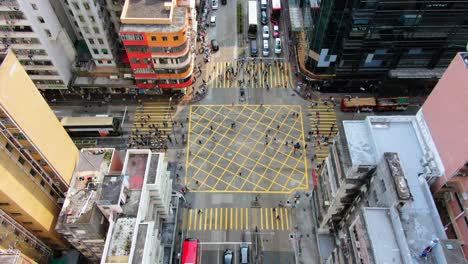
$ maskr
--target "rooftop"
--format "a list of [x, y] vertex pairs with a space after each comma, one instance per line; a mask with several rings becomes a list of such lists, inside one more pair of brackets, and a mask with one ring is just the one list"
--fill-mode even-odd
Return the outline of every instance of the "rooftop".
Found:
[[100, 199], [99, 199], [101, 204], [117, 204], [120, 196], [120, 191], [122, 187], [123, 181], [123, 176], [119, 175], [109, 175], [104, 177], [104, 179], [102, 183], [102, 189]]
[[171, 4], [171, 1], [159, 0], [127, 0], [126, 3], [128, 2], [128, 6], [126, 14], [126, 17], [131, 18], [169, 18], [171, 9], [165, 9], [165, 3]]
[[183, 30], [186, 24], [187, 20], [187, 11], [185, 7], [174, 7], [173, 12], [172, 19], [171, 19], [165, 23], [148, 23], [143, 20], [140, 21], [136, 20], [132, 20], [132, 23], [125, 23], [123, 20], [120, 29], [121, 32], [150, 32], [163, 33], [178, 32]]
[[[364, 162], [368, 163], [372, 161], [369, 156], [382, 157], [385, 152], [394, 152], [398, 153], [406, 180], [413, 199], [400, 208], [399, 213], [400, 218], [408, 245], [411, 252], [418, 252], [427, 245], [427, 243], [436, 237], [444, 240], [446, 236], [441, 223], [430, 192], [424, 179], [419, 177], [424, 171], [420, 161], [423, 157], [424, 142], [420, 141], [421, 136], [416, 124], [416, 118], [412, 116], [374, 116], [368, 117], [363, 121], [343, 121], [347, 136], [349, 135], [348, 141], [351, 154], [354, 158], [353, 162]], [[382, 219], [372, 222], [381, 229], [387, 228]], [[392, 251], [384, 251], [387, 256], [380, 256], [384, 259], [391, 259]], [[436, 248], [434, 251], [436, 256], [441, 257], [441, 250]], [[418, 263], [423, 260], [413, 258], [414, 263]], [[366, 145], [360, 148], [357, 143]], [[367, 154], [363, 153], [364, 149], [369, 150]]]
[[60, 214], [63, 218], [64, 223], [68, 224], [75, 223], [86, 223], [89, 221], [93, 211], [94, 204], [99, 198], [102, 190], [101, 185], [105, 177], [109, 172], [111, 161], [114, 153], [114, 149], [106, 148], [96, 149], [81, 149], [79, 160], [73, 175], [72, 181]]

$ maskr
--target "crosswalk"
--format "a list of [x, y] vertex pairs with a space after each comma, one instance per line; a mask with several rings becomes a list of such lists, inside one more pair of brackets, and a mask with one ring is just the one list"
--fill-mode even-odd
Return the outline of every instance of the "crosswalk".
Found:
[[329, 152], [329, 142], [331, 142], [338, 131], [336, 120], [336, 115], [333, 104], [329, 102], [325, 103], [324, 101], [317, 101], [312, 103], [309, 107], [309, 116], [312, 132], [312, 139], [315, 146], [315, 150], [316, 160], [317, 164], [321, 164], [324, 159], [328, 156]]
[[[171, 133], [172, 125], [170, 115], [175, 112], [175, 107], [171, 107], [168, 100], [160, 100], [162, 101], [148, 102], [145, 103], [141, 106], [137, 107], [134, 117], [133, 125], [131, 130], [132, 134], [132, 140], [138, 140], [140, 135], [144, 136], [156, 131], [155, 126], [160, 133], [162, 137]], [[132, 147], [141, 147], [138, 143], [137, 145]]]
[[[284, 61], [278, 61], [275, 63], [272, 61], [262, 61], [255, 63], [247, 63], [241, 68], [241, 64], [236, 61], [226, 61], [224, 62], [212, 62], [207, 65], [204, 80], [206, 80], [209, 87], [218, 88], [230, 88], [243, 86], [249, 88], [266, 88], [268, 83], [270, 88], [279, 88], [292, 87], [293, 83], [291, 63]], [[252, 77], [249, 83], [249, 76]], [[243, 80], [243, 85], [239, 82]], [[253, 76], [257, 77], [254, 80]]]
[[296, 220], [292, 218], [291, 208], [279, 207], [281, 208], [204, 208], [184, 209], [183, 216], [182, 228], [189, 231], [232, 230], [248, 230], [252, 229], [265, 230], [288, 231]]

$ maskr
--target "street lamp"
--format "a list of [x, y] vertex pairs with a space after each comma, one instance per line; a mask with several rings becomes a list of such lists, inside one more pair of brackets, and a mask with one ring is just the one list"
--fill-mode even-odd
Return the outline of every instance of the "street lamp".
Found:
[[171, 124], [172, 122], [172, 130], [174, 139], [176, 144], [178, 144], [176, 137], [175, 131], [174, 124], [172, 116], [171, 106], [172, 100], [172, 95], [169, 99], [169, 110], [168, 108]]

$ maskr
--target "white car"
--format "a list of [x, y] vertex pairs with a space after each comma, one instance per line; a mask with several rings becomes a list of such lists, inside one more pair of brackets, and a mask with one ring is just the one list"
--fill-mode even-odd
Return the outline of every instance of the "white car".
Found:
[[282, 50], [282, 46], [281, 39], [279, 38], [275, 38], [275, 42], [274, 40], [275, 46], [274, 50], [275, 54], [281, 54]]
[[269, 56], [269, 41], [267, 40], [263, 40], [263, 53], [262, 53], [265, 57]]
[[217, 10], [218, 8], [218, 0], [212, 0], [212, 8], [213, 10]]
[[262, 36], [263, 34], [263, 39], [269, 39], [270, 35], [269, 34], [269, 30], [268, 26], [264, 25], [266, 26], [263, 26], [263, 32]]

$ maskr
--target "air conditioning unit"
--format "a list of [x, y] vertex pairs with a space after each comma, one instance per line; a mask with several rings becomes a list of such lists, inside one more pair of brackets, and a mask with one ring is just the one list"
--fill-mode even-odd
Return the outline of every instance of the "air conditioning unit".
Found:
[[328, 201], [324, 201], [324, 206], [327, 206], [327, 208], [330, 204], [330, 202]]
[[362, 259], [362, 256], [360, 252], [357, 252], [357, 255], [359, 259]]
[[360, 242], [358, 241], [356, 241], [355, 244], [356, 244], [356, 248], [358, 248], [359, 250], [360, 246]]

